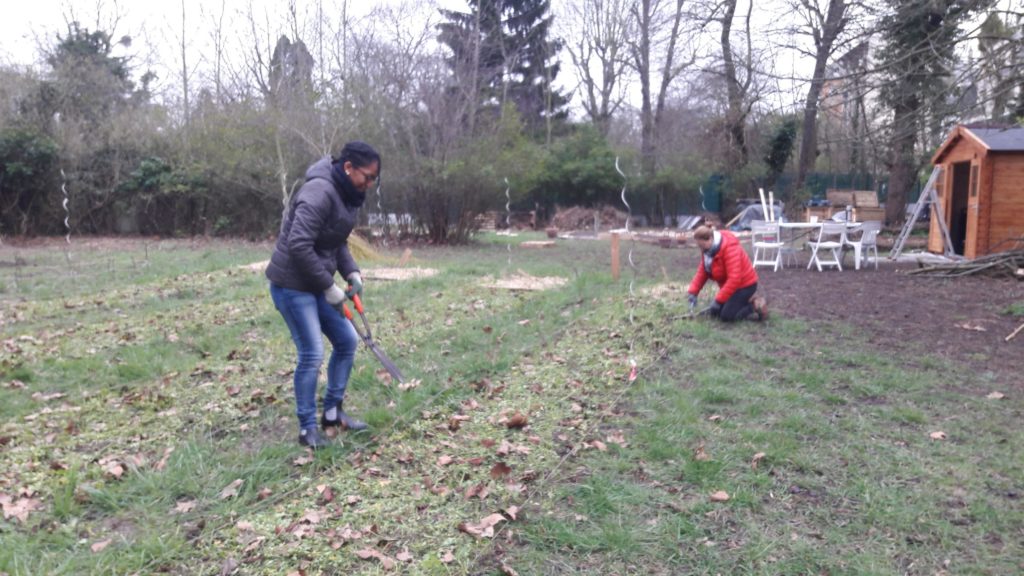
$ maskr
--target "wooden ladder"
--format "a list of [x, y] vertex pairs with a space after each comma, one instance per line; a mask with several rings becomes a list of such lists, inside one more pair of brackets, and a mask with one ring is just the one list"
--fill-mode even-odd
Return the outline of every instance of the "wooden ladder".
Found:
[[920, 195], [919, 199], [916, 203], [913, 213], [905, 222], [889, 256], [890, 260], [898, 258], [902, 251], [906, 242], [910, 235], [914, 225], [920, 217], [926, 206], [933, 208], [932, 217], [936, 219], [942, 233], [944, 243], [943, 248], [944, 255], [952, 259], [962, 258], [954, 252], [950, 234], [944, 218], [939, 209], [940, 204], [935, 186], [935, 182], [942, 170], [940, 166], [935, 166], [932, 173]]

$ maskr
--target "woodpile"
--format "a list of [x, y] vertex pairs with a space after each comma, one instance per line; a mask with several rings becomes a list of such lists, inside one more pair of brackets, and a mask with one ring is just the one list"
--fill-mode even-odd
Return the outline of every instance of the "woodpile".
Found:
[[929, 266], [910, 271], [909, 274], [924, 274], [941, 277], [959, 277], [973, 275], [981, 275], [989, 277], [1009, 277], [1024, 281], [1024, 250], [1015, 250], [977, 258], [972, 260]]
[[572, 207], [558, 210], [551, 221], [551, 226], [555, 227], [560, 230], [593, 230], [596, 216], [600, 229], [619, 228], [624, 227], [628, 214], [609, 206], [605, 206], [597, 210], [592, 208]]

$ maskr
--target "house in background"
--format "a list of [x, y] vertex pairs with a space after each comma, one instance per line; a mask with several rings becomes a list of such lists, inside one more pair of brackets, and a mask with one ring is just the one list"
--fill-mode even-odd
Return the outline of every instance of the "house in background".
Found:
[[[1024, 247], [1024, 126], [999, 127], [976, 125], [960, 125], [954, 129], [932, 157], [932, 164], [941, 169], [935, 187], [939, 200], [938, 210], [949, 230], [954, 252], [970, 259], [985, 255]], [[927, 249], [932, 252], [943, 253], [943, 236], [937, 220], [932, 218]]]

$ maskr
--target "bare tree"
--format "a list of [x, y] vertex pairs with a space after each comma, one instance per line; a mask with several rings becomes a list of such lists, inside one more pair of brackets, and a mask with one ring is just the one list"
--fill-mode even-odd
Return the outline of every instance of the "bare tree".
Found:
[[[652, 178], [656, 172], [658, 124], [664, 110], [669, 87], [686, 70], [696, 62], [696, 50], [686, 43], [694, 37], [684, 34], [684, 0], [640, 0], [632, 6], [630, 13], [636, 24], [636, 39], [630, 42], [631, 65], [638, 75], [641, 89], [641, 165], [644, 178]], [[657, 95], [651, 92], [656, 89]]]
[[753, 104], [749, 95], [754, 78], [753, 69], [753, 45], [751, 39], [751, 16], [753, 12], [753, 2], [749, 2], [747, 12], [743, 21], [746, 50], [745, 58], [738, 57], [734, 50], [732, 35], [738, 0], [723, 0], [712, 14], [712, 19], [718, 22], [720, 26], [719, 44], [721, 49], [722, 61], [721, 73], [725, 81], [727, 94], [726, 129], [733, 162], [738, 166], [745, 166], [749, 159], [749, 149], [745, 136], [747, 117]]
[[612, 117], [627, 101], [629, 55], [628, 50], [629, 39], [635, 35], [635, 20], [628, 17], [629, 0], [580, 0], [565, 7], [567, 27], [563, 35], [574, 40], [567, 42], [566, 47], [576, 72], [578, 83], [577, 90], [581, 95], [583, 109], [602, 135], [607, 137]]
[[814, 66], [804, 104], [801, 141], [795, 190], [800, 190], [809, 171], [813, 168], [817, 154], [817, 122], [819, 101], [826, 79], [827, 66], [849, 21], [849, 12], [851, 5], [850, 0], [799, 0], [790, 5], [802, 21], [804, 33], [811, 37], [814, 48]]

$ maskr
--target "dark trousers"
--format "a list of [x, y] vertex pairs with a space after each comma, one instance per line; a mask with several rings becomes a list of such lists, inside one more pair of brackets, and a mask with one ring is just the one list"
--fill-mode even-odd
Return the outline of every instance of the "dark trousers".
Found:
[[745, 319], [753, 312], [753, 308], [749, 301], [757, 291], [757, 282], [748, 286], [736, 290], [723, 306], [719, 314], [719, 318], [725, 322], [731, 322]]

